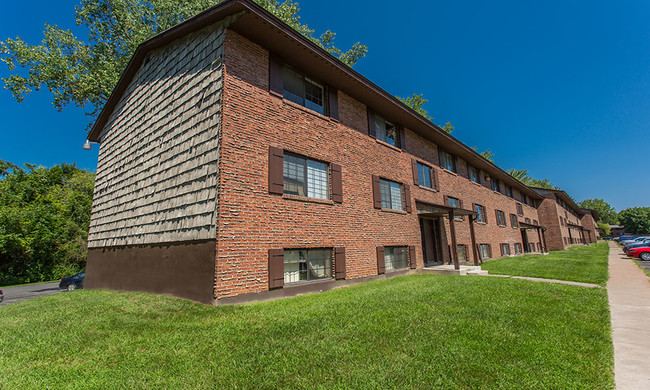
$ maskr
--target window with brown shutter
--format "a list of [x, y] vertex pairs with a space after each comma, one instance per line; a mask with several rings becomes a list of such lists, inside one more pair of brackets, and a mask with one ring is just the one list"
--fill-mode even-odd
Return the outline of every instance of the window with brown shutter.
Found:
[[433, 169], [431, 170], [432, 174], [432, 181], [434, 184], [434, 189], [438, 191], [440, 190], [438, 175], [438, 173], [437, 169]]
[[368, 128], [368, 135], [374, 138], [376, 138], [376, 132], [375, 121], [374, 112], [369, 108], [367, 108]]
[[404, 126], [399, 125], [397, 126], [399, 141], [399, 147], [403, 150], [405, 150], [405, 131], [403, 127]]
[[330, 117], [336, 120], [339, 120], [338, 93], [338, 90], [332, 87], [328, 87], [328, 112]]
[[408, 247], [409, 253], [409, 265], [411, 269], [415, 269], [417, 266], [416, 259], [416, 255], [415, 246], [410, 246]]
[[335, 249], [335, 279], [339, 280], [346, 278], [346, 274], [345, 251], [345, 247], [339, 247]]
[[414, 159], [412, 159], [412, 170], [414, 183], [415, 185], [419, 185], [418, 170], [418, 162]]
[[284, 249], [270, 249], [268, 252], [268, 271], [269, 289], [278, 288], [284, 286]]
[[283, 172], [283, 159], [284, 153], [282, 149], [276, 147], [270, 146], [269, 149], [269, 162], [268, 183], [269, 193], [276, 194], [283, 194], [284, 189]]
[[341, 203], [343, 202], [342, 193], [342, 178], [341, 167], [339, 164], [332, 163], [330, 164], [332, 187], [331, 191], [332, 191], [331, 197], [334, 202]]
[[405, 206], [406, 212], [411, 213], [412, 211], [411, 195], [410, 190], [410, 186], [407, 184], [403, 184], [405, 202]]
[[373, 204], [374, 208], [379, 209], [382, 207], [381, 202], [380, 184], [380, 180], [379, 176], [375, 175], [372, 175], [372, 184], [373, 200]]
[[385, 250], [383, 246], [379, 246], [376, 248], [377, 258], [377, 264], [378, 274], [384, 274], [385, 272], [385, 260], [384, 256], [385, 254]]
[[283, 94], [283, 78], [282, 65], [277, 59], [270, 55], [269, 60], [270, 60], [269, 67], [269, 91], [273, 94], [282, 98]]

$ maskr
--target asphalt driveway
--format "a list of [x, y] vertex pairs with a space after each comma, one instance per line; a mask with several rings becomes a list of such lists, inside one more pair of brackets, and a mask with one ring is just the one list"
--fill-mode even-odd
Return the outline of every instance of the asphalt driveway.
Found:
[[0, 287], [4, 293], [4, 300], [0, 304], [2, 306], [46, 295], [57, 293], [63, 291], [58, 288], [59, 282], [49, 282], [26, 285], [10, 287]]

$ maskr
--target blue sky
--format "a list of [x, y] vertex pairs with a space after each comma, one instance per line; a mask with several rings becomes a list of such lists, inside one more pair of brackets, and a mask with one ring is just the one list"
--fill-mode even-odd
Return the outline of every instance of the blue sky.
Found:
[[[455, 126], [453, 135], [470, 146], [478, 146], [481, 151], [489, 147], [501, 168], [527, 169], [536, 178], [546, 177], [577, 199], [604, 198], [618, 210], [636, 206], [650, 206], [650, 181], [638, 178], [646, 171], [650, 142], [650, 3], [646, 1], [564, 1], [538, 2], [506, 1], [416, 1], [406, 2], [384, 1], [358, 2], [331, 0], [326, 2], [299, 0], [302, 20], [320, 33], [329, 28], [336, 33], [339, 47], [346, 48], [358, 40], [369, 46], [369, 53], [354, 68], [391, 93], [400, 96], [422, 93], [430, 101], [425, 107], [439, 124], [449, 121]], [[21, 103], [16, 103], [8, 91], [0, 90], [0, 136], [0, 158], [20, 164], [28, 162], [50, 166], [61, 162], [76, 163], [79, 167], [95, 170], [97, 157], [97, 146], [90, 152], [81, 149], [89, 119], [81, 108], [69, 107], [58, 113], [50, 103], [51, 97], [47, 91], [31, 94]], [[7, 2], [0, 14], [0, 40], [18, 35], [30, 43], [40, 43], [44, 22], [74, 29], [74, 7], [79, 0], [61, 0], [54, 2], [37, 0], [32, 2]], [[0, 76], [7, 77], [7, 68], [0, 64]]]

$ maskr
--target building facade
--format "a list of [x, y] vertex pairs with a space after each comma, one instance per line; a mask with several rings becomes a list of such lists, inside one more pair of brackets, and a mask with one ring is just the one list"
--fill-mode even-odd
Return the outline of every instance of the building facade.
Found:
[[[140, 45], [88, 138], [101, 143], [90, 231], [86, 284], [90, 288], [106, 288], [167, 293], [210, 304], [244, 296], [269, 296], [308, 289], [322, 289], [357, 280], [404, 273], [441, 264], [477, 264], [486, 259], [548, 250], [542, 208], [549, 197], [524, 185], [342, 63], [249, 0], [228, 0]], [[581, 225], [577, 215], [565, 215], [567, 223]]]
[[582, 208], [584, 215], [581, 220], [581, 224], [583, 228], [583, 234], [585, 239], [585, 243], [589, 244], [597, 242], [600, 238], [600, 231], [597, 224], [599, 220], [599, 215], [597, 211], [590, 209]]

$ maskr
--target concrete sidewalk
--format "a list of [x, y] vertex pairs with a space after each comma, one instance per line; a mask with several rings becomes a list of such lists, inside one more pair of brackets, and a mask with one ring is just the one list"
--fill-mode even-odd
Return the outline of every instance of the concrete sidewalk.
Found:
[[614, 351], [616, 388], [620, 390], [627, 389], [650, 389], [650, 279], [637, 266], [634, 262], [626, 257], [616, 243], [610, 241], [609, 264], [609, 280], [607, 285], [611, 314]]

